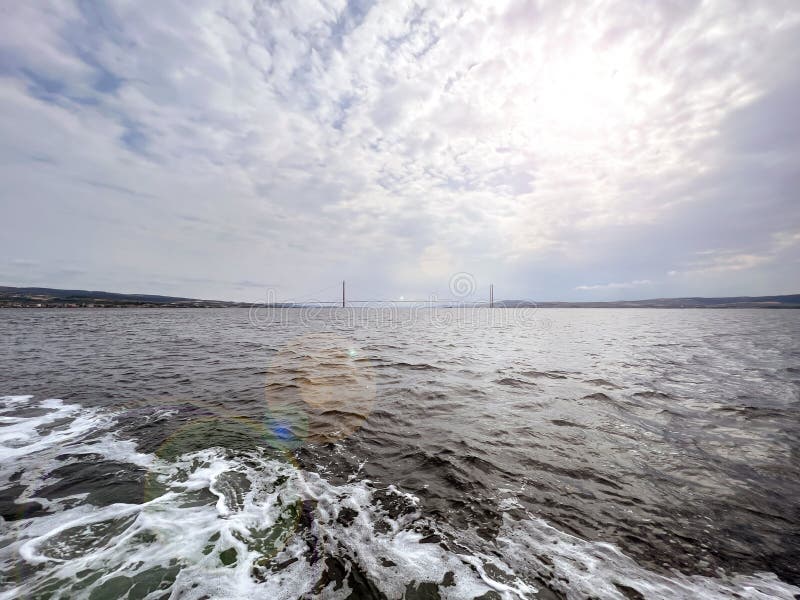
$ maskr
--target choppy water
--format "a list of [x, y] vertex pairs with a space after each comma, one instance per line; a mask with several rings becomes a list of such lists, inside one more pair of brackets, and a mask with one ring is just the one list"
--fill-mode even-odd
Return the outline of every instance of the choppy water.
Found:
[[0, 598], [487, 598], [796, 598], [800, 576], [800, 311], [577, 309], [460, 314], [453, 312], [287, 311], [278, 317], [243, 310], [119, 310], [11, 310], [0, 312], [0, 488]]

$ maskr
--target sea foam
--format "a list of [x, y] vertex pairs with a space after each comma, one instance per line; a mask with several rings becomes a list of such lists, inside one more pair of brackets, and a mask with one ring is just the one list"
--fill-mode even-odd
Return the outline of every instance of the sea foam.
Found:
[[[475, 598], [491, 592], [503, 599], [534, 598], [544, 586], [571, 599], [591, 597], [625, 599], [634, 591], [646, 598], [794, 598], [800, 589], [780, 581], [772, 574], [726, 575], [718, 578], [654, 573], [623, 554], [613, 545], [583, 540], [558, 530], [510, 502], [499, 535], [492, 540], [425, 518], [419, 498], [393, 486], [381, 487], [357, 476], [342, 484], [332, 484], [321, 475], [298, 468], [291, 457], [265, 451], [234, 452], [224, 448], [208, 448], [167, 460], [137, 451], [135, 443], [115, 435], [116, 416], [112, 412], [86, 408], [53, 399], [38, 401], [29, 396], [0, 397], [0, 475], [7, 486], [19, 486], [18, 503], [38, 501], [48, 513], [4, 522], [0, 541], [1, 599], [36, 597], [71, 598], [121, 597], [155, 599], [346, 598], [355, 593], [400, 598], [435, 588], [441, 598]], [[51, 500], [36, 496], [43, 479], [63, 465], [87, 460], [88, 455], [148, 470], [139, 495], [126, 502], [94, 507], [83, 493]]]

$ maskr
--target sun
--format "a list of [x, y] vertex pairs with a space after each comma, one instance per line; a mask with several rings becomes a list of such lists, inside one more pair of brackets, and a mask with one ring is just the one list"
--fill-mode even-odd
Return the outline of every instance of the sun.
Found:
[[637, 88], [633, 85], [636, 77], [636, 68], [630, 57], [620, 52], [604, 53], [582, 49], [574, 52], [546, 65], [530, 90], [532, 98], [526, 124], [537, 139], [545, 138], [551, 143], [596, 142], [607, 141], [609, 132], [617, 131], [633, 118], [641, 107], [641, 98], [637, 98]]

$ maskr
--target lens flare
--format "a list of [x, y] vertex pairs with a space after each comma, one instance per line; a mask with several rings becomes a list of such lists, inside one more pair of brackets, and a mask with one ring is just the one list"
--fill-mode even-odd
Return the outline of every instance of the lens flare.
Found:
[[369, 359], [363, 357], [363, 352], [351, 342], [333, 334], [319, 332], [305, 334], [292, 339], [273, 356], [265, 384], [265, 395], [267, 406], [267, 421], [274, 443], [285, 449], [292, 449], [306, 441], [317, 443], [333, 442], [350, 435], [362, 426], [371, 412], [375, 398], [375, 385]]

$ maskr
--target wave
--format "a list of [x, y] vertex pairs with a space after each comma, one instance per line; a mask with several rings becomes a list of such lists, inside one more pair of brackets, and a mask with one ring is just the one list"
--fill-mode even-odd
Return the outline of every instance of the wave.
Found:
[[[14, 505], [36, 502], [43, 510], [6, 520], [0, 538], [0, 599], [43, 597], [64, 598], [124, 597], [151, 600], [172, 598], [199, 599], [401, 597], [479, 598], [593, 597], [610, 598], [793, 598], [800, 590], [766, 574], [708, 577], [658, 574], [639, 565], [610, 544], [583, 540], [558, 530], [524, 510], [515, 498], [507, 495], [497, 502], [503, 523], [493, 539], [423, 516], [419, 499], [393, 486], [379, 487], [362, 478], [335, 485], [319, 474], [298, 468], [290, 455], [267, 449], [240, 451], [209, 447], [168, 460], [138, 451], [133, 441], [119, 438], [115, 413], [26, 396], [0, 397], [0, 481], [15, 492]], [[70, 476], [102, 471], [108, 483], [92, 491], [73, 486]], [[139, 483], [101, 501], [91, 494], [102, 494], [116, 479]], [[150, 414], [152, 419], [171, 419], [174, 413], [167, 410]]]

